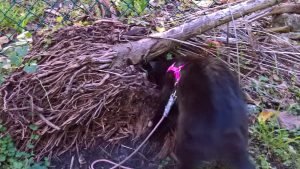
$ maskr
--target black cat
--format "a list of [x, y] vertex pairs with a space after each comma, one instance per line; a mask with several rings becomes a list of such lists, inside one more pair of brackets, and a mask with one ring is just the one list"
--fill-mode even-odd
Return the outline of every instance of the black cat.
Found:
[[[235, 78], [229, 69], [217, 59], [209, 57], [204, 58], [194, 57], [175, 58], [175, 67], [183, 66], [180, 72], [180, 78], [176, 86], [174, 86], [176, 80], [172, 71], [165, 73], [167, 67], [171, 65], [170, 62], [165, 62], [161, 60], [152, 63], [152, 71], [149, 75], [156, 79], [161, 88], [161, 108], [154, 118], [154, 125], [162, 117], [164, 107], [173, 91], [176, 90], [177, 100], [170, 113], [172, 121], [168, 121], [162, 124], [156, 134], [162, 134], [164, 135], [176, 126], [176, 146], [175, 153], [179, 161], [179, 169], [194, 169], [201, 161], [220, 160], [224, 160], [229, 162], [233, 169], [255, 169], [254, 165], [250, 162], [248, 155], [248, 123], [246, 105], [243, 99], [242, 92]], [[162, 72], [167, 75], [162, 77]]]

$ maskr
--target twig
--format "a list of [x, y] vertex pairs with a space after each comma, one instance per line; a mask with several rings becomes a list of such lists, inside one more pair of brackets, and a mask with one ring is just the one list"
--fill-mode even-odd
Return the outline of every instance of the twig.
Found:
[[48, 96], [48, 93], [42, 83], [39, 79], [39, 77], [38, 79], [36, 75], [35, 80], [36, 78], [39, 82], [41, 86], [45, 92], [47, 100], [51, 110], [54, 111], [54, 109], [52, 107], [50, 100]]
[[70, 169], [73, 169], [74, 157], [75, 156], [72, 156], [70, 164]]
[[74, 80], [77, 75], [85, 70], [86, 70], [86, 68], [88, 67], [84, 66], [78, 70], [71, 76], [70, 80], [66, 89], [66, 93], [69, 94], [70, 94], [70, 91], [72, 87], [72, 84]]
[[[238, 74], [238, 78], [239, 84], [241, 84], [240, 69], [240, 60], [239, 49], [239, 45], [237, 40], [236, 46], [237, 60]], [[231, 9], [231, 7], [228, 2], [228, 8], [231, 15], [234, 29], [235, 38], [237, 39], [237, 34], [235, 20], [232, 13], [230, 9]]]
[[4, 88], [4, 94], [5, 92], [3, 99], [3, 104], [4, 102], [3, 106], [4, 110], [7, 110], [7, 101], [6, 100], [8, 93]]
[[61, 128], [52, 123], [46, 118], [42, 115], [42, 114], [38, 113], [37, 114], [41, 119], [42, 120], [49, 126], [59, 131], [60, 129], [61, 131]]

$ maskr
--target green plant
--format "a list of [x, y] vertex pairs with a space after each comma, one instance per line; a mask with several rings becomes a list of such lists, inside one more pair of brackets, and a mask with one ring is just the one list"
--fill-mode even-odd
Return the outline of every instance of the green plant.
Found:
[[290, 104], [288, 108], [288, 112], [290, 112], [295, 115], [300, 115], [300, 105], [297, 103], [293, 103], [291, 104]]
[[259, 155], [257, 159], [257, 164], [263, 169], [271, 169], [271, 165], [270, 164], [267, 160], [265, 156], [261, 155]]
[[139, 16], [145, 14], [146, 10], [145, 10], [148, 4], [148, 1], [146, 0], [123, 0], [119, 1], [115, 0], [114, 4], [115, 3], [118, 10], [122, 15], [127, 16]]
[[175, 162], [171, 159], [173, 158], [167, 157], [164, 159], [163, 159], [158, 167], [158, 169], [162, 169], [166, 168], [174, 163]]
[[270, 121], [266, 122], [263, 121], [259, 122], [250, 128], [253, 137], [261, 143], [259, 148], [263, 148], [267, 151], [264, 158], [261, 154], [257, 159], [256, 157], [256, 162], [261, 165], [262, 168], [270, 168], [269, 163], [267, 158], [271, 158], [279, 160], [281, 164], [286, 167], [290, 167], [295, 168], [300, 167], [298, 164], [300, 163], [300, 141], [299, 143], [300, 137], [295, 131], [290, 131], [280, 128], [275, 116]]
[[17, 3], [16, 1], [1, 1], [0, 4], [0, 17], [1, 21], [0, 24], [1, 31], [6, 31], [15, 30], [19, 33], [21, 33], [23, 29], [27, 26], [27, 24], [36, 20], [39, 16], [43, 15], [45, 7], [46, 7], [45, 3], [42, 1], [36, 1], [30, 0], [28, 1], [22, 1]]
[[[48, 159], [46, 158], [41, 162], [35, 163], [34, 160], [34, 154], [31, 150], [31, 152], [25, 152], [17, 150], [16, 146], [14, 144], [12, 139], [10, 135], [6, 133], [6, 128], [2, 125], [0, 123], [0, 165], [2, 169], [47, 169], [50, 164]], [[32, 134], [29, 143], [26, 144], [29, 149], [33, 149], [34, 147], [32, 143], [33, 140], [35, 140], [39, 139], [39, 136], [35, 134]], [[34, 132], [37, 128], [36, 126], [32, 125], [30, 127], [33, 131]]]
[[290, 86], [289, 89], [289, 91], [293, 93], [295, 97], [296, 100], [299, 101], [300, 101], [300, 89], [296, 86]]
[[172, 53], [167, 53], [166, 58], [168, 60], [172, 60], [173, 58], [173, 57]]
[[12, 43], [8, 46], [2, 49], [0, 53], [1, 54], [8, 57], [5, 57], [7, 58], [1, 60], [0, 63], [0, 84], [2, 84], [4, 80], [5, 76], [9, 75], [11, 71], [15, 69], [20, 67], [25, 66], [24, 69], [27, 73], [32, 73], [36, 70], [37, 66], [35, 61], [31, 61], [30, 63], [26, 63], [25, 65], [22, 65], [24, 56], [28, 53], [30, 46], [30, 42], [32, 41], [31, 36], [32, 35], [28, 32], [23, 31], [23, 33], [19, 35], [18, 36], [15, 43]]

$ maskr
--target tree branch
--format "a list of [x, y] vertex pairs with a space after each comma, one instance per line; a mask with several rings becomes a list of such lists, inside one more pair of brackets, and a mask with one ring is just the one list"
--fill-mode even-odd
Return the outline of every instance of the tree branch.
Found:
[[113, 66], [117, 66], [123, 63], [125, 59], [129, 59], [134, 65], [145, 59], [150, 60], [159, 55], [169, 50], [174, 44], [170, 39], [186, 40], [196, 35], [226, 23], [231, 22], [232, 18], [236, 19], [256, 11], [265, 9], [272, 6], [282, 2], [282, 0], [250, 0], [230, 7], [207, 15], [201, 16], [199, 18], [192, 21], [171, 29], [165, 32], [153, 34], [146, 38], [138, 41], [131, 42], [124, 44], [119, 44], [113, 47], [113, 50], [117, 52], [118, 57]]

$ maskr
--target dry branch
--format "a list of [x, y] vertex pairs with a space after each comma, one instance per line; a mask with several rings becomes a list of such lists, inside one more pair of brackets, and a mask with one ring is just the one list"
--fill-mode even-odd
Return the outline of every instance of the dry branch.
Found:
[[[272, 15], [279, 15], [285, 13], [289, 13], [300, 14], [300, 4], [299, 4], [284, 3], [279, 6], [275, 6], [271, 8], [268, 8], [257, 13], [253, 13], [252, 15], [248, 17], [249, 21], [252, 22], [261, 18], [264, 17]], [[285, 28], [280, 28], [283, 29]]]
[[267, 8], [282, 2], [282, 0], [248, 0], [250, 1], [243, 2], [234, 6], [230, 6], [226, 9], [215, 12], [207, 15], [201, 16], [197, 19], [193, 21], [171, 29], [165, 32], [151, 35], [151, 37], [140, 40], [135, 42], [131, 42], [124, 44], [120, 44], [113, 47], [113, 50], [117, 52], [118, 59], [120, 60], [114, 64], [117, 66], [125, 60], [122, 59], [130, 59], [133, 64], [138, 64], [142, 59], [149, 60], [167, 51], [172, 47], [173, 43], [170, 39], [186, 40], [191, 37], [231, 21], [232, 19], [236, 19], [240, 17], [244, 16], [253, 12]]
[[280, 5], [282, 6], [277, 6], [273, 7], [269, 14], [270, 15], [278, 14], [289, 13], [293, 13], [300, 14], [300, 4], [293, 4], [287, 3], [289, 4]]

